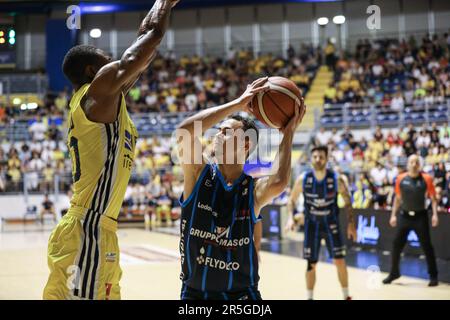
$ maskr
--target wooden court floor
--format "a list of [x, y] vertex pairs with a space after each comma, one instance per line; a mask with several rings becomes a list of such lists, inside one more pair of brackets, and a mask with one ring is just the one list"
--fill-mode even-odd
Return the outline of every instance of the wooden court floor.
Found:
[[[135, 229], [120, 229], [118, 233], [121, 250], [123, 277], [121, 282], [122, 292], [122, 299], [150, 299], [174, 300], [179, 299], [180, 285], [179, 277], [180, 267], [178, 255], [178, 240], [175, 236]], [[49, 231], [19, 232], [0, 233], [0, 299], [41, 299], [42, 293], [48, 274], [46, 262], [46, 248]], [[387, 274], [361, 269], [349, 268], [350, 292], [354, 299], [450, 299], [450, 285], [441, 283], [438, 287], [428, 288], [426, 280], [404, 277], [395, 284], [387, 286], [381, 285], [381, 281]], [[260, 269], [260, 291], [264, 299], [278, 299], [297, 300], [306, 298], [304, 275], [306, 264], [303, 259], [264, 252], [262, 251]], [[341, 299], [341, 294], [334, 265], [320, 262], [318, 268], [315, 299]]]

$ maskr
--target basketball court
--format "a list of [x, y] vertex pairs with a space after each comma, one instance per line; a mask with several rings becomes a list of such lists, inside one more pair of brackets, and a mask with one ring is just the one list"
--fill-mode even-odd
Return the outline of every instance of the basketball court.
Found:
[[[121, 250], [121, 262], [123, 273], [121, 284], [122, 290], [122, 299], [151, 300], [178, 300], [181, 286], [179, 278], [180, 269], [178, 245], [178, 236], [136, 229], [121, 229], [118, 233]], [[41, 299], [43, 289], [47, 280], [48, 270], [46, 263], [46, 247], [50, 231], [19, 231], [0, 233], [0, 258], [2, 265], [0, 272], [0, 299]], [[427, 288], [427, 280], [410, 277], [403, 277], [390, 286], [382, 286], [381, 281], [387, 274], [349, 267], [350, 291], [355, 300], [389, 300], [402, 299], [427, 300], [450, 299], [450, 285], [445, 282], [434, 288]], [[300, 258], [263, 251], [261, 255], [260, 274], [260, 288], [263, 298], [269, 300], [306, 300], [304, 273], [307, 263]], [[318, 263], [315, 300], [336, 300], [342, 298], [334, 265], [327, 263]]]

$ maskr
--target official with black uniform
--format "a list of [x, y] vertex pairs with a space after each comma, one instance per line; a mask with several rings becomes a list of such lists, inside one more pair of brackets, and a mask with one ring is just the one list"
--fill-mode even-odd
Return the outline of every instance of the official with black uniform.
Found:
[[[438, 272], [434, 250], [431, 242], [428, 217], [428, 212], [426, 209], [426, 198], [429, 197], [432, 202], [432, 226], [437, 227], [438, 221], [436, 193], [432, 177], [426, 174], [421, 172], [420, 158], [416, 155], [411, 155], [408, 159], [407, 172], [399, 175], [396, 180], [395, 187], [395, 198], [390, 221], [391, 227], [397, 227], [397, 232], [394, 240], [392, 254], [392, 264], [389, 276], [383, 280], [383, 284], [389, 284], [400, 277], [400, 271], [399, 266], [401, 253], [406, 243], [409, 232], [413, 229], [418, 237], [422, 248], [425, 254], [430, 278], [429, 286], [438, 286]], [[397, 222], [397, 212], [399, 211], [400, 215]]]

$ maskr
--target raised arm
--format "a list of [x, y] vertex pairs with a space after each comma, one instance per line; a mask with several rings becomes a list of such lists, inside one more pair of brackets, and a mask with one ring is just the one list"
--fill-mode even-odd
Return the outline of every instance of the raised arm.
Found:
[[177, 128], [176, 133], [178, 152], [179, 157], [184, 176], [184, 198], [186, 199], [192, 191], [205, 163], [202, 146], [199, 138], [203, 135], [204, 132], [234, 113], [247, 110], [247, 106], [255, 95], [260, 92], [269, 89], [265, 85], [268, 77], [257, 80], [247, 87], [247, 90], [238, 98], [226, 104], [204, 110], [184, 120]]
[[338, 191], [344, 200], [345, 206], [347, 213], [347, 219], [348, 223], [347, 228], [347, 237], [355, 242], [357, 238], [356, 231], [356, 226], [353, 209], [351, 200], [351, 196], [346, 179], [342, 175], [338, 175]]
[[119, 106], [122, 93], [126, 93], [142, 73], [146, 70], [156, 54], [156, 50], [164, 36], [167, 28], [172, 7], [179, 1], [177, 0], [156, 0], [154, 5], [142, 22], [138, 32], [138, 39], [125, 51], [120, 60], [109, 63], [100, 69], [97, 73], [89, 88], [84, 101], [82, 101], [83, 108], [89, 120], [102, 123], [109, 123], [115, 121], [117, 116]]
[[[306, 108], [302, 108], [302, 113], [300, 110], [300, 106], [298, 106], [295, 111], [295, 115], [284, 129], [281, 130], [283, 134], [283, 138], [276, 157], [273, 163], [278, 163], [278, 170], [268, 177], [257, 180], [255, 184], [254, 195], [254, 207], [255, 215], [259, 216], [260, 209], [272, 201], [276, 197], [284, 191], [288, 184], [290, 179], [291, 169], [292, 145], [295, 132], [305, 113]], [[302, 106], [304, 102], [302, 98], [301, 102]]]

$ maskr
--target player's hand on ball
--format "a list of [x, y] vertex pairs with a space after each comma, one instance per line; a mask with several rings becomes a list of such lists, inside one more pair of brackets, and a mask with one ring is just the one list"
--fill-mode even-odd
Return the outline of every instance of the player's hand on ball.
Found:
[[297, 107], [295, 110], [295, 114], [294, 116], [284, 128], [283, 128], [279, 130], [284, 134], [289, 133], [294, 133], [301, 122], [306, 112], [306, 108], [304, 105], [304, 98], [302, 97], [299, 102], [300, 104], [297, 103]]
[[353, 240], [351, 241], [356, 241], [357, 237], [357, 235], [356, 226], [354, 222], [352, 222], [348, 224], [347, 229], [347, 235], [348, 239]]
[[248, 113], [252, 113], [251, 106], [250, 108], [250, 103], [255, 95], [261, 92], [262, 92], [266, 91], [270, 89], [268, 83], [267, 85], [268, 77], [264, 77], [256, 80], [251, 84], [248, 85], [246, 90], [245, 91], [238, 99], [239, 104], [242, 106], [243, 110], [244, 111]]
[[396, 227], [397, 225], [397, 220], [396, 216], [392, 216], [390, 219], [389, 224], [390, 222], [391, 227]]
[[431, 224], [432, 222], [432, 227], [437, 227], [439, 223], [439, 219], [437, 215], [432, 215]]

